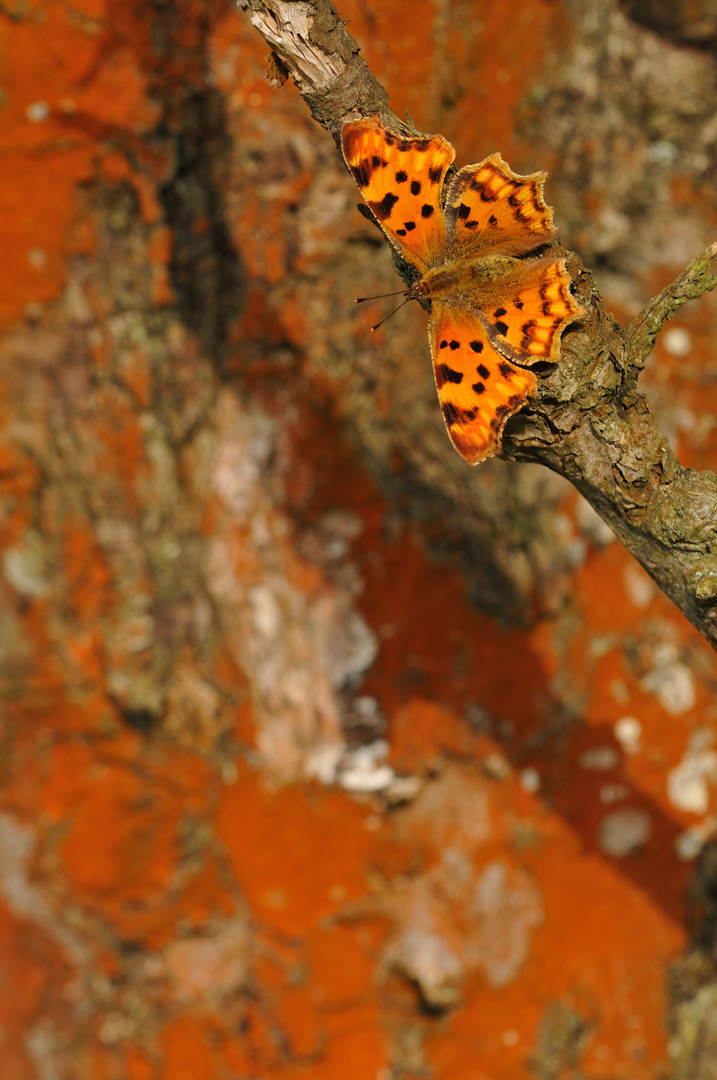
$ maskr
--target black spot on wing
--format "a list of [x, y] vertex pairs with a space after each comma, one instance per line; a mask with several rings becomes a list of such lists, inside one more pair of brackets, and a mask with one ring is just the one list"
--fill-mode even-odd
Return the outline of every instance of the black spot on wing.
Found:
[[463, 379], [463, 373], [456, 371], [445, 364], [441, 364], [436, 366], [436, 383], [439, 390], [446, 383], [460, 384]]
[[400, 170], [396, 172], [395, 177], [396, 182], [400, 184], [406, 182], [408, 178], [407, 174], [404, 170]]
[[478, 408], [466, 410], [461, 409], [450, 402], [446, 402], [441, 406], [446, 423], [450, 426], [457, 424], [464, 425], [473, 421], [478, 414]]
[[498, 220], [495, 216], [491, 214], [489, 218], [489, 224], [494, 225], [496, 225]]
[[478, 374], [480, 375], [482, 379], [486, 380], [490, 377], [490, 372], [488, 368], [483, 364], [479, 364], [476, 369]]
[[371, 160], [371, 165], [373, 170], [374, 170], [380, 167], [385, 168], [388, 164], [386, 160], [377, 155], [374, 155]]
[[458, 218], [462, 220], [466, 220], [470, 214], [470, 207], [463, 203], [461, 203], [458, 208]]
[[513, 395], [503, 404], [496, 407], [495, 412], [495, 416], [491, 419], [490, 424], [491, 428], [495, 431], [499, 430], [505, 417], [513, 413], [524, 400], [520, 395]]
[[429, 204], [424, 204], [421, 208], [421, 215], [424, 219], [429, 218], [433, 215], [434, 211], [434, 207]]
[[506, 309], [501, 307], [497, 309], [492, 313], [495, 318], [500, 318], [507, 313]]
[[439, 182], [443, 171], [441, 166], [437, 166], [429, 169], [429, 179], [432, 184], [435, 184]]
[[518, 310], [522, 310], [524, 306], [524, 302], [521, 300], [519, 300], [515, 302], [515, 306]]
[[370, 182], [373, 170], [372, 170], [368, 161], [362, 161], [357, 165], [349, 167], [351, 174], [359, 188], [362, 189], [366, 188]]
[[465, 223], [465, 229], [473, 230], [479, 227], [479, 223], [476, 219]]
[[420, 194], [421, 190], [421, 184], [419, 180], [414, 180], [411, 182], [410, 189], [412, 194], [416, 195]]
[[477, 395], [481, 395], [485, 392], [485, 387], [482, 382], [478, 382], [472, 385], [473, 390]]
[[483, 351], [484, 346], [483, 342], [478, 340], [470, 341], [470, 347], [474, 352], [479, 353]]
[[508, 331], [508, 326], [506, 323], [499, 320], [494, 324], [496, 329], [502, 336], [506, 336]]
[[374, 214], [379, 221], [385, 221], [390, 215], [394, 206], [398, 201], [398, 196], [388, 191], [380, 202], [370, 202], [369, 205]]
[[530, 221], [530, 217], [524, 213], [523, 207], [515, 191], [508, 197], [508, 204], [513, 208], [516, 218], [522, 222], [520, 223], [528, 224]]
[[452, 403], [447, 402], [442, 405], [442, 410], [446, 423], [451, 426], [459, 422], [459, 417], [461, 410], [457, 409]]
[[396, 235], [404, 237], [405, 235], [406, 237], [406, 230], [404, 229], [398, 228], [394, 231], [396, 231]]
[[455, 340], [452, 340], [449, 344], [450, 349], [453, 351], [457, 350], [460, 346], [459, 342]]
[[416, 223], [412, 221], [404, 222], [404, 227], [406, 231], [413, 231], [416, 227]]
[[502, 361], [498, 365], [500, 373], [504, 378], [508, 380], [512, 379], [514, 374], [514, 370], [508, 362]]

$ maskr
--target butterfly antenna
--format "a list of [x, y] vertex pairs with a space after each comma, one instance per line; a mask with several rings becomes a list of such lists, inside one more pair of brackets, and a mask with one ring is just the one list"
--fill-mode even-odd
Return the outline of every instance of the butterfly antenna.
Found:
[[403, 302], [394, 309], [377, 324], [372, 327], [371, 330], [374, 331], [378, 329], [382, 325], [398, 311], [403, 307], [410, 302], [410, 298], [406, 298]]
[[360, 303], [378, 299], [386, 298], [401, 295], [405, 295], [406, 290], [400, 290], [391, 292], [384, 294], [379, 294], [374, 296], [359, 298], [355, 299], [355, 303]]

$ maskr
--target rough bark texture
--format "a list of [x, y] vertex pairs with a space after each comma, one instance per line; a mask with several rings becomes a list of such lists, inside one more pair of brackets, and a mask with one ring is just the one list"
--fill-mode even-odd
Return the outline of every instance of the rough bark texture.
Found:
[[[471, 471], [449, 447], [436, 401], [421, 309], [405, 310], [373, 336], [384, 303], [354, 306], [353, 297], [395, 288], [395, 269], [381, 236], [355, 212], [356, 191], [331, 140], [285, 77], [290, 57], [269, 51], [247, 14], [220, 0], [9, 0], [1, 5], [0, 515], [0, 1072], [3, 1080], [287, 1080], [631, 1077], [709, 1075], [714, 993], [713, 872], [717, 663], [705, 643], [566, 480], [540, 464], [496, 460]], [[510, 454], [573, 471], [647, 564], [667, 543], [674, 500], [661, 498], [717, 465], [714, 293], [680, 310], [645, 358], [664, 311], [684, 295], [685, 278], [652, 312], [645, 304], [715, 238], [717, 137], [709, 8], [600, 0], [416, 0], [407, 19], [405, 0], [347, 1], [340, 10], [361, 54], [329, 5], [262, 6], [303, 20], [310, 109], [324, 125], [364, 104], [383, 112], [387, 99], [369, 69], [422, 130], [445, 132], [466, 163], [499, 149], [518, 172], [546, 168], [566, 247], [579, 250], [627, 338], [600, 305], [568, 340], [562, 369], [545, 374], [543, 400], [512, 425]], [[674, 592], [709, 593], [709, 578], [689, 583], [690, 549], [678, 556]], [[645, 362], [639, 385], [686, 470], [680, 470], [635, 388], [636, 365]], [[684, 891], [704, 846], [688, 906]], [[594, 288], [575, 261], [580, 289]]]

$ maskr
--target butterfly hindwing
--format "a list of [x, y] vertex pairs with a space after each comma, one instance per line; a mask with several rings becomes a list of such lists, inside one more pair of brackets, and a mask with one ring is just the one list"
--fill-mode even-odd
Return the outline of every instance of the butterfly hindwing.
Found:
[[529, 366], [538, 361], [556, 362], [559, 358], [561, 335], [566, 326], [580, 317], [584, 309], [570, 291], [570, 278], [565, 268], [565, 260], [546, 256], [534, 259], [517, 260], [521, 273], [514, 278], [486, 286], [471, 299], [482, 317], [490, 323], [492, 330], [500, 336], [498, 347], [505, 343], [504, 352], [520, 366]]
[[470, 464], [477, 464], [500, 451], [502, 432], [507, 419], [522, 408], [528, 396], [536, 391], [537, 379], [533, 373], [512, 363], [493, 348], [488, 333], [474, 313], [467, 309], [442, 301], [433, 301], [429, 328], [429, 336], [437, 388], [448, 433], [455, 448]]
[[530, 364], [538, 360], [556, 362], [559, 358], [561, 335], [566, 326], [582, 314], [583, 308], [570, 291], [570, 279], [565, 268], [565, 259], [537, 259], [533, 273], [514, 291], [506, 291], [498, 306], [487, 312], [489, 320], [503, 335], [516, 352], [522, 354], [521, 363]]
[[445, 217], [441, 205], [441, 194], [444, 177], [455, 156], [454, 148], [441, 136], [405, 138], [389, 132], [376, 116], [346, 123], [342, 130], [343, 154], [349, 169], [371, 211], [385, 233], [405, 260], [421, 271], [445, 259], [446, 235]]
[[542, 172], [524, 176], [514, 173], [499, 154], [493, 154], [479, 164], [463, 167], [451, 183], [446, 200], [446, 215], [449, 232], [449, 241], [454, 257], [471, 254], [487, 247], [509, 254], [524, 254], [554, 236], [553, 211], [543, 200], [543, 187], [547, 174]]

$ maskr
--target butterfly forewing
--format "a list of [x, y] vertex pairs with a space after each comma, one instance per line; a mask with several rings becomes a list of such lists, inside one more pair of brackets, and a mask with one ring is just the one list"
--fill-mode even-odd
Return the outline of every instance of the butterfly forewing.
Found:
[[538, 378], [528, 370], [516, 366], [495, 351], [483, 326], [471, 313], [444, 301], [433, 301], [429, 328], [429, 336], [437, 388], [448, 432], [455, 449], [471, 464], [476, 464], [500, 451], [502, 432], [507, 419], [522, 408], [530, 394], [535, 392]]
[[342, 130], [342, 146], [346, 163], [366, 202], [382, 229], [404, 258], [422, 272], [428, 267], [445, 258], [446, 238], [446, 223], [440, 200], [445, 173], [455, 157], [453, 147], [440, 135], [424, 138], [403, 138], [390, 133], [376, 117], [346, 123]]
[[547, 173], [539, 173], [523, 176], [513, 173], [500, 154], [493, 154], [479, 164], [464, 167], [455, 177], [448, 192], [445, 211], [449, 230], [449, 243], [454, 257], [476, 252], [483, 248], [493, 248], [508, 254], [522, 254], [553, 238], [553, 209], [546, 205], [543, 196], [543, 186]]

